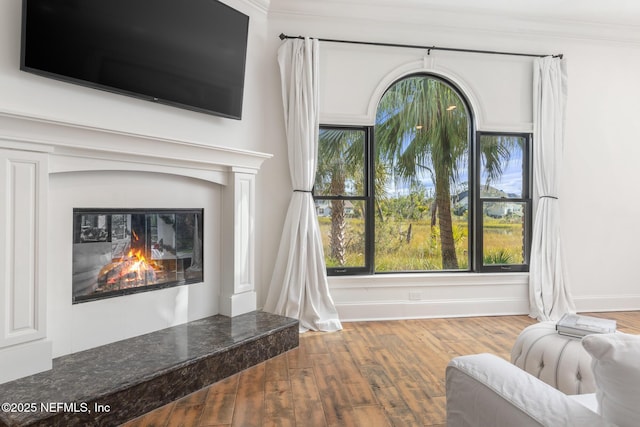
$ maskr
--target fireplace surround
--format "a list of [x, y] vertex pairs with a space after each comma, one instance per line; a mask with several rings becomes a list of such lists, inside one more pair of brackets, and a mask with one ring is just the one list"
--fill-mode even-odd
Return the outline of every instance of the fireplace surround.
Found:
[[[0, 296], [0, 366], [12, 366], [0, 373], [1, 383], [50, 369], [53, 358], [217, 314], [233, 317], [256, 309], [254, 274], [255, 230], [255, 185], [257, 173], [269, 154], [193, 142], [121, 132], [11, 113], [0, 113], [0, 202]], [[72, 305], [72, 252], [73, 229], [72, 208], [77, 206], [147, 209], [204, 209], [204, 272], [202, 281], [193, 284]], [[142, 201], [107, 187], [100, 187], [100, 182], [111, 181], [121, 187], [135, 181], [134, 188], [146, 196]], [[158, 200], [166, 187], [178, 195], [172, 201]], [[100, 206], [95, 192], [103, 192], [110, 204]]]

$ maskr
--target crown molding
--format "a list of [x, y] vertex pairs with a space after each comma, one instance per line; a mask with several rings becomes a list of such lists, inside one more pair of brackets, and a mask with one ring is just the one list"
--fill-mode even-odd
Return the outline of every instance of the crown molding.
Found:
[[240, 0], [243, 2], [253, 8], [256, 9], [262, 13], [267, 14], [270, 8], [270, 6], [271, 0]]
[[[530, 7], [526, 10], [516, 7], [517, 3], [510, 2], [512, 7], [496, 8], [506, 0], [494, 0], [481, 3], [490, 6], [479, 7], [476, 2], [462, 1], [454, 6], [440, 0], [302, 0], [272, 0], [268, 11], [271, 16], [286, 19], [319, 19], [356, 24], [401, 25], [405, 28], [410, 26], [460, 32], [489, 33], [502, 36], [515, 34], [523, 36], [578, 39], [640, 45], [640, 1], [638, 6], [631, 5], [629, 11], [608, 12], [605, 6], [596, 7], [595, 3], [586, 1], [590, 7], [577, 7], [573, 10], [567, 6], [557, 10], [550, 7], [549, 2], [542, 2], [542, 6]], [[323, 35], [308, 35], [322, 37]]]

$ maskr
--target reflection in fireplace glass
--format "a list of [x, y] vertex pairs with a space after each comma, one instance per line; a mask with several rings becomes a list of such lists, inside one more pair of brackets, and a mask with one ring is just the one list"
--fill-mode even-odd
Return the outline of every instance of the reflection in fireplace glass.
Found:
[[101, 298], [203, 281], [202, 237], [203, 209], [179, 210], [157, 209], [153, 210], [93, 209], [74, 209], [73, 280], [73, 302], [77, 303]]
[[80, 239], [82, 243], [89, 242], [95, 242], [99, 241], [104, 242], [108, 240], [108, 234], [107, 215], [93, 215], [90, 214], [82, 216], [81, 231]]

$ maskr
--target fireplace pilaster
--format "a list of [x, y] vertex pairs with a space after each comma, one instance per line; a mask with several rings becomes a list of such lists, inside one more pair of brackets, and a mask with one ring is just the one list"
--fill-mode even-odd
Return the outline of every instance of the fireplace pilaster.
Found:
[[223, 231], [223, 280], [220, 307], [220, 313], [227, 316], [234, 316], [255, 310], [257, 305], [255, 289], [254, 265], [255, 249], [255, 172], [245, 168], [234, 167], [230, 170], [231, 175], [225, 192], [224, 211], [223, 216], [225, 224], [233, 224], [233, 227], [226, 227]]
[[46, 226], [48, 171], [48, 159], [46, 154], [23, 151], [0, 149], [0, 341], [0, 383], [51, 368], [52, 356], [51, 343], [46, 341], [46, 273], [47, 231]]

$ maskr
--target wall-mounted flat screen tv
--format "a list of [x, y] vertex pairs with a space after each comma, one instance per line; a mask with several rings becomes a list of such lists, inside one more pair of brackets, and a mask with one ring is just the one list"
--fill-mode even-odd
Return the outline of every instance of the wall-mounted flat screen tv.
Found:
[[23, 15], [21, 61], [22, 70], [57, 79], [183, 108], [235, 119], [241, 119], [249, 17], [216, 0], [23, 0]]

